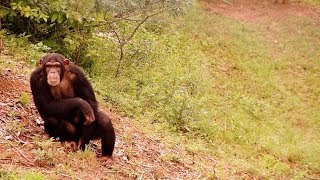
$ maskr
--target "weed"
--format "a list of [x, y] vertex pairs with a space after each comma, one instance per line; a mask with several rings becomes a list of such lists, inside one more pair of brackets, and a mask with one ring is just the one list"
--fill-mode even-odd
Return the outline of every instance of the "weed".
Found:
[[0, 170], [0, 179], [7, 180], [16, 180], [20, 179], [29, 180], [41, 180], [45, 179], [45, 177], [42, 173], [29, 171], [23, 172], [7, 171]]
[[179, 156], [175, 154], [162, 154], [160, 157], [161, 160], [164, 161], [179, 162]]
[[64, 149], [60, 148], [57, 152], [57, 146], [61, 145], [59, 144], [61, 143], [56, 141], [52, 138], [51, 138], [45, 141], [36, 139], [35, 137], [34, 143], [35, 147], [34, 145], [33, 153], [35, 157], [35, 159], [34, 157], [36, 163], [41, 166], [53, 166], [59, 163], [59, 159], [64, 158], [65, 154]]
[[24, 92], [20, 95], [20, 100], [19, 101], [22, 106], [25, 107], [30, 103], [30, 97], [28, 93]]

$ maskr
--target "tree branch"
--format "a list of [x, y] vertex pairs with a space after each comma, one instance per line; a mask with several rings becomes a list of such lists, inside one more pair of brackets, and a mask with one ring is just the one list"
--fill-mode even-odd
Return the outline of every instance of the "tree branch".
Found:
[[126, 43], [132, 39], [134, 35], [140, 27], [145, 21], [151, 17], [152, 17], [159, 14], [163, 12], [165, 10], [162, 10], [160, 11], [150, 15], [148, 15], [140, 22], [138, 24], [135, 28], [131, 34], [128, 38], [125, 38], [125, 43]]
[[31, 164], [29, 165], [34, 165], [33, 161], [31, 161], [28, 157], [24, 155], [22, 151], [10, 143], [11, 146], [23, 156], [21, 157], [23, 157]]
[[117, 31], [110, 25], [108, 26], [112, 29], [111, 30], [115, 35], [118, 41], [119, 45], [123, 43], [123, 41], [120, 37]]

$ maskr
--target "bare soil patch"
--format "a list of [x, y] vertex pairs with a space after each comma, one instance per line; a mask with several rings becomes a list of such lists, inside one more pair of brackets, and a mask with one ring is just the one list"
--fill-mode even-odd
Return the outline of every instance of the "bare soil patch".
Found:
[[255, 0], [235, 0], [231, 3], [226, 3], [226, 1], [220, 0], [214, 0], [212, 1], [203, 1], [201, 2], [203, 6], [206, 11], [213, 12], [229, 17], [242, 21], [254, 23], [255, 22], [260, 22], [267, 18], [271, 18], [275, 21], [282, 21], [290, 17], [308, 17], [318, 21], [316, 22], [319, 23], [320, 17], [320, 9], [316, 7], [305, 5], [298, 3], [280, 4], [276, 4], [271, 0], [267, 1]]

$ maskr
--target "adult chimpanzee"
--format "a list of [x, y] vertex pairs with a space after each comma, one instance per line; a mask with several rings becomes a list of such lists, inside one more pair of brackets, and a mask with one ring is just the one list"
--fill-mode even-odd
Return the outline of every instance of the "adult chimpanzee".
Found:
[[105, 114], [98, 110], [98, 104], [95, 97], [92, 86], [86, 78], [82, 70], [77, 65], [69, 64], [69, 60], [62, 55], [57, 53], [50, 53], [42, 58], [40, 64], [41, 66], [34, 71], [31, 76], [30, 83], [34, 101], [40, 115], [44, 121], [45, 129], [48, 134], [52, 137], [59, 137], [61, 141], [74, 141], [79, 142], [79, 147], [83, 150], [90, 140], [98, 138], [101, 138], [103, 156], [112, 156], [115, 142], [115, 133], [110, 118]]

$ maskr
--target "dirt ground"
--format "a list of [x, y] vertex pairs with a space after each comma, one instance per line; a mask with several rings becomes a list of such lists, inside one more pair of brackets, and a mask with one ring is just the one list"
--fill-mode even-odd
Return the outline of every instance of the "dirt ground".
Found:
[[216, 13], [239, 20], [253, 23], [257, 22], [261, 22], [267, 18], [271, 18], [275, 21], [280, 21], [284, 20], [288, 17], [295, 17], [293, 16], [302, 17], [311, 17], [316, 20], [316, 24], [317, 22], [320, 26], [320, 9], [309, 5], [304, 5], [300, 3], [276, 4], [271, 0], [267, 0], [263, 1], [259, 0], [238, 0], [230, 1], [231, 3], [226, 3], [229, 1], [218, 0], [209, 0], [201, 2], [205, 10], [207, 11]]
[[[19, 74], [18, 66], [28, 66], [28, 65], [16, 63], [14, 68], [4, 68], [0, 74], [0, 148], [1, 152], [0, 157], [1, 169], [7, 170], [18, 169], [41, 172], [47, 176], [60, 179], [60, 178], [95, 179], [127, 179], [146, 178], [150, 179], [165, 178], [172, 178], [191, 179], [197, 177], [202, 177], [204, 171], [214, 173], [212, 166], [216, 163], [212, 157], [199, 154], [198, 155], [190, 154], [179, 147], [179, 143], [174, 147], [169, 147], [161, 143], [161, 138], [149, 136], [142, 132], [133, 120], [122, 116], [113, 110], [102, 105], [103, 109], [111, 118], [116, 131], [116, 144], [112, 163], [106, 163], [98, 159], [93, 162], [86, 162], [91, 165], [85, 170], [81, 170], [85, 167], [90, 165], [81, 165], [82, 162], [78, 160], [73, 160], [74, 162], [67, 162], [65, 154], [69, 153], [68, 144], [61, 144], [57, 142], [57, 146], [51, 147], [55, 152], [62, 148], [64, 154], [60, 157], [55, 157], [58, 163], [52, 166], [44, 165], [37, 163], [37, 156], [34, 151], [37, 145], [35, 141], [48, 141], [49, 137], [45, 134], [42, 120], [37, 112], [33, 102], [29, 82], [29, 75]], [[73, 172], [71, 174], [59, 173], [59, 166], [64, 166], [67, 164], [72, 164], [71, 168]], [[201, 171], [197, 166], [197, 161], [205, 159], [211, 166], [203, 167]], [[92, 144], [96, 146], [97, 155], [100, 151], [100, 142], [95, 140]], [[23, 104], [23, 94], [27, 95], [30, 99], [26, 100], [27, 104]], [[1, 56], [4, 61], [10, 60], [10, 57]]]

